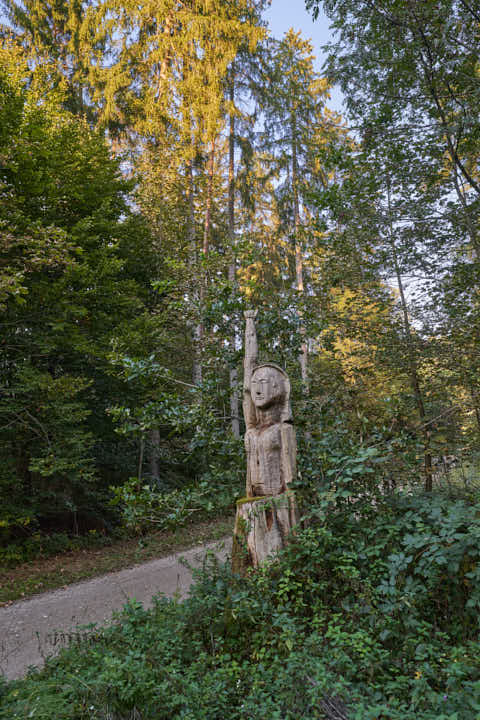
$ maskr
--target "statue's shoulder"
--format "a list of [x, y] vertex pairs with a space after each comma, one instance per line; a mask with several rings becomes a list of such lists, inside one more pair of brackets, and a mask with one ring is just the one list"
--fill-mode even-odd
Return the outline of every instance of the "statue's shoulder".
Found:
[[295, 429], [292, 423], [290, 422], [282, 422], [281, 424], [282, 434], [288, 437], [296, 437], [296, 434]]

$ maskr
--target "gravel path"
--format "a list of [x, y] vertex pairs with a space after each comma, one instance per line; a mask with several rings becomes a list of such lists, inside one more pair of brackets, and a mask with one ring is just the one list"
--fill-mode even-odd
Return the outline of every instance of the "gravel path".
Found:
[[143, 603], [144, 607], [150, 607], [153, 594], [162, 593], [170, 598], [177, 593], [184, 598], [192, 581], [191, 572], [179, 561], [183, 557], [191, 566], [200, 565], [207, 550], [213, 550], [219, 558], [224, 559], [230, 550], [231, 540], [226, 540], [184, 551], [137, 566], [69, 586], [63, 589], [35, 596], [0, 609], [0, 671], [9, 679], [21, 677], [31, 665], [41, 666], [47, 656], [54, 654], [63, 645], [76, 640], [81, 631], [76, 627], [93, 623], [104, 625], [109, 622], [113, 611], [120, 609], [128, 599], [133, 598]]

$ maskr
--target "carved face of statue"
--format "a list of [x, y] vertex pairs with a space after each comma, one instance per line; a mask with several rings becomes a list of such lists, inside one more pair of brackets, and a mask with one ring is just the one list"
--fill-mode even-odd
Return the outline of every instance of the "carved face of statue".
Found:
[[279, 402], [283, 397], [285, 391], [283, 377], [275, 368], [269, 367], [261, 367], [253, 373], [251, 384], [251, 395], [254, 405], [260, 409], [266, 409]]

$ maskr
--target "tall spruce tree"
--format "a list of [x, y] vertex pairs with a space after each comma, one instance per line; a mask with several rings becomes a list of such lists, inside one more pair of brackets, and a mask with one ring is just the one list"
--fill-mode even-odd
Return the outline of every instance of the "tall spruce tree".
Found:
[[60, 89], [65, 107], [76, 114], [85, 115], [92, 121], [97, 117], [91, 101], [92, 90], [90, 82], [95, 63], [104, 51], [102, 30], [93, 24], [92, 3], [88, 0], [77, 0], [73, 3], [66, 0], [26, 0], [20, 3], [15, 0], [3, 0], [0, 4], [5, 18], [4, 31], [15, 35], [26, 50], [31, 65], [42, 65], [51, 87]]
[[[328, 83], [314, 70], [314, 57], [311, 42], [302, 38], [300, 34], [290, 29], [281, 41], [271, 41], [266, 63], [263, 69], [263, 85], [260, 91], [264, 116], [264, 127], [260, 141], [264, 152], [269, 152], [273, 168], [277, 175], [278, 189], [277, 196], [283, 209], [284, 230], [290, 238], [294, 249], [294, 275], [300, 309], [304, 302], [305, 286], [304, 260], [305, 228], [306, 219], [305, 205], [308, 188], [322, 179], [322, 169], [314, 163], [315, 147], [324, 120], [325, 104], [328, 93]], [[301, 377], [306, 389], [308, 385], [308, 339], [304, 324], [300, 319], [300, 332], [303, 337], [300, 354]]]
[[[192, 328], [194, 350], [193, 375], [196, 384], [202, 380], [202, 349], [204, 341], [204, 307], [208, 284], [207, 267], [211, 244], [214, 192], [218, 184], [216, 177], [220, 166], [219, 149], [227, 112], [225, 90], [228, 69], [242, 46], [253, 47], [263, 34], [255, 1], [243, 0], [227, 5], [223, 2], [180, 3], [175, 0], [164, 0], [153, 9], [149, 6], [140, 6], [127, 10], [120, 4], [110, 0], [99, 7], [99, 23], [108, 22], [111, 34], [111, 55], [107, 64], [98, 71], [98, 98], [103, 97], [104, 120], [126, 127], [135, 149], [151, 161], [163, 154], [170, 159], [169, 173], [172, 178], [181, 176], [185, 201], [185, 227], [190, 249], [191, 285], [187, 293], [190, 303], [185, 315]], [[175, 237], [171, 237], [172, 246], [176, 245]]]

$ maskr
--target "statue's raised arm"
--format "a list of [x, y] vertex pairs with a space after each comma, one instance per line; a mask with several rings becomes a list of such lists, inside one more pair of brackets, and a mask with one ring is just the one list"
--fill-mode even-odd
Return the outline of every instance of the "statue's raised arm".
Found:
[[251, 396], [251, 381], [253, 372], [258, 362], [258, 344], [255, 323], [255, 319], [257, 314], [257, 310], [248, 310], [243, 313], [246, 319], [245, 332], [245, 341], [244, 345], [245, 349], [244, 364], [243, 403], [243, 407], [245, 422], [247, 430], [257, 425], [255, 406]]

